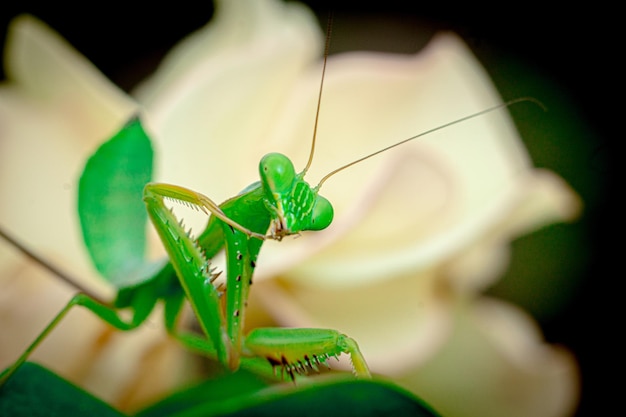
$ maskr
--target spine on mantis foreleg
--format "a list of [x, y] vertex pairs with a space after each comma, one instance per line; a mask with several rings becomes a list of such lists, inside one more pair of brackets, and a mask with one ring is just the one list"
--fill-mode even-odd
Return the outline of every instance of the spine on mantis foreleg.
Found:
[[205, 257], [197, 242], [191, 238], [169, 209], [165, 205], [163, 201], [163, 195], [159, 193], [159, 184], [147, 184], [144, 190], [144, 201], [149, 215], [163, 243], [182, 286], [198, 318], [200, 325], [215, 347], [219, 361], [225, 364], [230, 362], [229, 358], [231, 350], [230, 345], [230, 340], [227, 336], [218, 293], [213, 284], [214, 277], [210, 269], [210, 263]]

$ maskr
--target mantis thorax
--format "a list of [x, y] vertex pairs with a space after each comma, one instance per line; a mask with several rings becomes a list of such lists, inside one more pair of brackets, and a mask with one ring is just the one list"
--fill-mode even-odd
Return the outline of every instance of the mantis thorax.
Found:
[[329, 226], [333, 218], [333, 207], [327, 199], [318, 194], [317, 188], [312, 188], [304, 179], [304, 173], [296, 174], [293, 164], [285, 155], [278, 153], [271, 153], [264, 156], [261, 160], [259, 167], [261, 182], [266, 194], [265, 204], [273, 214], [269, 232], [272, 237], [280, 241], [282, 237], [308, 230], [321, 230]]

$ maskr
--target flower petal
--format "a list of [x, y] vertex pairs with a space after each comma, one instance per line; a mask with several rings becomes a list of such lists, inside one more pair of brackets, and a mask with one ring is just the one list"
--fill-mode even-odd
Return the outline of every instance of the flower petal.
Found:
[[220, 2], [213, 21], [181, 43], [165, 60], [161, 69], [137, 91], [137, 98], [146, 105], [162, 162], [158, 167], [158, 178], [204, 192], [214, 200], [220, 202], [235, 195], [250, 183], [258, 180], [258, 162], [267, 151], [263, 138], [272, 128], [278, 107], [301, 72], [321, 51], [322, 37], [314, 16], [300, 5], [279, 2], [238, 0]]
[[476, 303], [460, 307], [457, 313], [456, 326], [451, 338], [432, 360], [400, 378], [400, 382], [422, 397], [443, 415], [454, 417], [474, 416], [549, 417], [569, 415], [576, 405], [579, 382], [577, 366], [571, 354], [563, 349], [543, 344], [539, 331], [524, 313], [508, 304], [487, 299], [483, 299]]
[[340, 288], [329, 291], [324, 288], [282, 285], [281, 280], [267, 280], [255, 286], [252, 304], [258, 299], [279, 325], [289, 327], [331, 328], [346, 333], [357, 341], [370, 367], [376, 372], [389, 375], [400, 372], [410, 365], [426, 361], [447, 339], [451, 330], [451, 300], [433, 270], [415, 275], [397, 276], [383, 284], [377, 283], [349, 288]]
[[450, 259], [445, 268], [444, 273], [455, 287], [457, 291], [475, 293], [485, 289], [496, 281], [505, 271], [508, 266], [510, 241], [521, 235], [538, 229], [550, 223], [573, 220], [580, 214], [582, 203], [579, 197], [560, 177], [549, 171], [537, 169], [520, 179], [510, 191], [512, 195], [508, 202], [510, 207], [494, 214], [491, 226], [483, 231], [483, 235], [477, 238], [473, 244]]
[[[264, 249], [257, 274], [261, 277], [274, 275], [297, 265], [288, 275], [303, 285], [337, 286], [359, 284], [371, 280], [385, 279], [408, 268], [425, 268], [444, 259], [470, 242], [490, 224], [492, 212], [502, 206], [509, 197], [507, 191], [530, 167], [527, 155], [505, 109], [445, 129], [404, 145], [340, 173], [325, 183], [322, 192], [336, 207], [336, 220], [328, 231], [289, 242], [288, 257]], [[414, 56], [383, 55], [367, 53], [342, 55], [329, 60], [318, 133], [318, 149], [311, 173], [328, 172], [346, 162], [346, 154], [361, 155], [376, 151], [384, 145], [385, 138], [403, 139], [494, 105], [499, 99], [486, 74], [459, 39], [450, 34], [437, 36], [424, 51]], [[275, 133], [275, 140], [296, 160], [306, 160], [307, 147], [291, 138], [305, 137], [311, 126], [316, 100], [312, 88], [301, 87], [294, 95]], [[310, 76], [303, 84], [314, 82]]]
[[0, 168], [0, 188], [5, 197], [0, 205], [1, 226], [16, 235], [29, 247], [64, 268], [97, 284], [94, 272], [86, 255], [76, 215], [76, 184], [86, 158], [105, 138], [117, 130], [135, 110], [133, 102], [128, 98], [54, 32], [33, 17], [21, 16], [13, 21], [9, 31], [5, 62], [8, 80], [0, 89]]

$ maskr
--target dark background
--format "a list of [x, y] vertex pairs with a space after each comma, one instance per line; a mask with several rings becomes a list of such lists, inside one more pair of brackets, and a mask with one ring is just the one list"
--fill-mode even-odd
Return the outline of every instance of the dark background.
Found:
[[[548, 341], [568, 346], [577, 356], [582, 371], [582, 401], [577, 416], [601, 415], [609, 410], [618, 410], [616, 398], [618, 373], [623, 369], [623, 359], [618, 353], [622, 270], [617, 265], [617, 250], [625, 222], [617, 217], [622, 211], [615, 194], [621, 174], [616, 160], [623, 155], [616, 148], [617, 140], [623, 138], [622, 128], [615, 127], [624, 117], [622, 69], [617, 61], [624, 52], [623, 35], [618, 33], [620, 13], [599, 3], [555, 7], [549, 2], [504, 3], [487, 6], [470, 2], [459, 4], [443, 1], [406, 5], [404, 1], [388, 0], [371, 6], [356, 2], [333, 3], [335, 13], [331, 53], [355, 49], [415, 52], [438, 30], [453, 30], [463, 37], [490, 73], [505, 100], [523, 96], [532, 96], [542, 101], [550, 111], [542, 115], [517, 107], [511, 110], [536, 165], [555, 170], [579, 192], [585, 202], [585, 213], [580, 221], [570, 226], [556, 225], [514, 242], [515, 252], [510, 272], [491, 292], [521, 305], [539, 320]], [[118, 85], [128, 90], [157, 64], [160, 57], [183, 36], [205, 24], [212, 14], [212, 6], [184, 0], [145, 7], [115, 0], [104, 3], [79, 3], [70, 7], [66, 2], [54, 2], [43, 5], [30, 1], [9, 3], [0, 10], [1, 44], [11, 17], [23, 12], [34, 14], [56, 30]], [[309, 1], [325, 26], [328, 7], [320, 2]]]

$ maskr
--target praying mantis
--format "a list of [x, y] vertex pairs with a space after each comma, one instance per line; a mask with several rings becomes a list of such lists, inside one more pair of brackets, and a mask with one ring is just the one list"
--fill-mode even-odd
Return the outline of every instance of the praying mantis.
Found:
[[[143, 324], [159, 300], [165, 305], [165, 321], [168, 332], [186, 346], [216, 359], [228, 369], [235, 370], [246, 363], [248, 358], [263, 358], [293, 380], [299, 375], [315, 369], [330, 357], [344, 353], [350, 356], [354, 373], [359, 377], [370, 378], [369, 368], [355, 340], [334, 330], [324, 329], [257, 328], [244, 336], [244, 320], [257, 257], [265, 239], [279, 239], [305, 231], [321, 231], [332, 222], [333, 210], [331, 203], [319, 194], [322, 184], [333, 175], [355, 164], [428, 133], [525, 99], [519, 99], [493, 107], [404, 140], [352, 162], [329, 173], [313, 188], [303, 179], [313, 160], [315, 141], [314, 133], [308, 164], [300, 173], [296, 172], [290, 160], [282, 154], [272, 153], [263, 157], [259, 166], [260, 181], [253, 183], [237, 196], [219, 205], [200, 193], [175, 185], [149, 183], [144, 187], [143, 200], [148, 214], [167, 251], [170, 263], [150, 279], [136, 286], [121, 289], [114, 304], [109, 306], [81, 293], [73, 298], [24, 352], [20, 358], [0, 376], [1, 385], [26, 361], [30, 354], [74, 306], [82, 306], [119, 330], [129, 331]], [[205, 231], [196, 239], [192, 238], [165, 204], [165, 200], [173, 200], [196, 207], [211, 216]], [[182, 333], [177, 328], [177, 320], [185, 298], [189, 301], [197, 317], [204, 336]], [[216, 274], [209, 261], [221, 248], [225, 250], [227, 261], [226, 289], [222, 290], [214, 285]], [[134, 119], [121, 130], [120, 135], [145, 135], [139, 119]], [[118, 309], [131, 309], [133, 317], [126, 319], [118, 314]], [[322, 90], [320, 86], [318, 114]]]
[[[149, 216], [168, 254], [170, 263], [151, 279], [135, 287], [121, 289], [114, 304], [107, 305], [81, 292], [73, 297], [11, 367], [0, 374], [0, 387], [26, 361], [32, 352], [74, 306], [83, 306], [118, 330], [127, 331], [135, 329], [145, 321], [159, 300], [164, 303], [166, 330], [185, 346], [216, 359], [227, 368], [234, 371], [240, 367], [242, 358], [264, 357], [272, 366], [281, 368], [281, 377], [285, 372], [293, 381], [299, 375], [315, 370], [329, 358], [345, 353], [350, 356], [354, 373], [357, 377], [370, 378], [370, 370], [355, 340], [335, 330], [325, 329], [256, 328], [244, 337], [243, 327], [249, 293], [257, 257], [265, 239], [281, 240], [285, 237], [305, 231], [320, 231], [329, 226], [333, 218], [333, 208], [330, 202], [318, 193], [322, 184], [333, 175], [353, 165], [424, 135], [521, 101], [540, 102], [524, 97], [497, 105], [411, 137], [356, 160], [328, 174], [313, 188], [303, 179], [312, 161], [315, 142], [314, 137], [308, 164], [300, 173], [296, 174], [293, 164], [285, 155], [273, 152], [264, 156], [259, 165], [260, 181], [253, 183], [238, 195], [219, 205], [203, 194], [176, 185], [153, 183], [145, 184], [143, 199]], [[164, 204], [164, 200], [174, 200], [197, 208], [211, 215], [205, 231], [194, 240], [169, 208]], [[205, 336], [180, 333], [175, 326], [185, 298], [190, 302]], [[209, 260], [224, 248], [227, 260], [226, 290], [222, 291], [213, 284], [217, 275]], [[120, 135], [145, 135], [139, 120], [135, 118], [123, 128]], [[124, 320], [116, 310], [121, 308], [130, 308], [133, 312], [131, 320]]]

